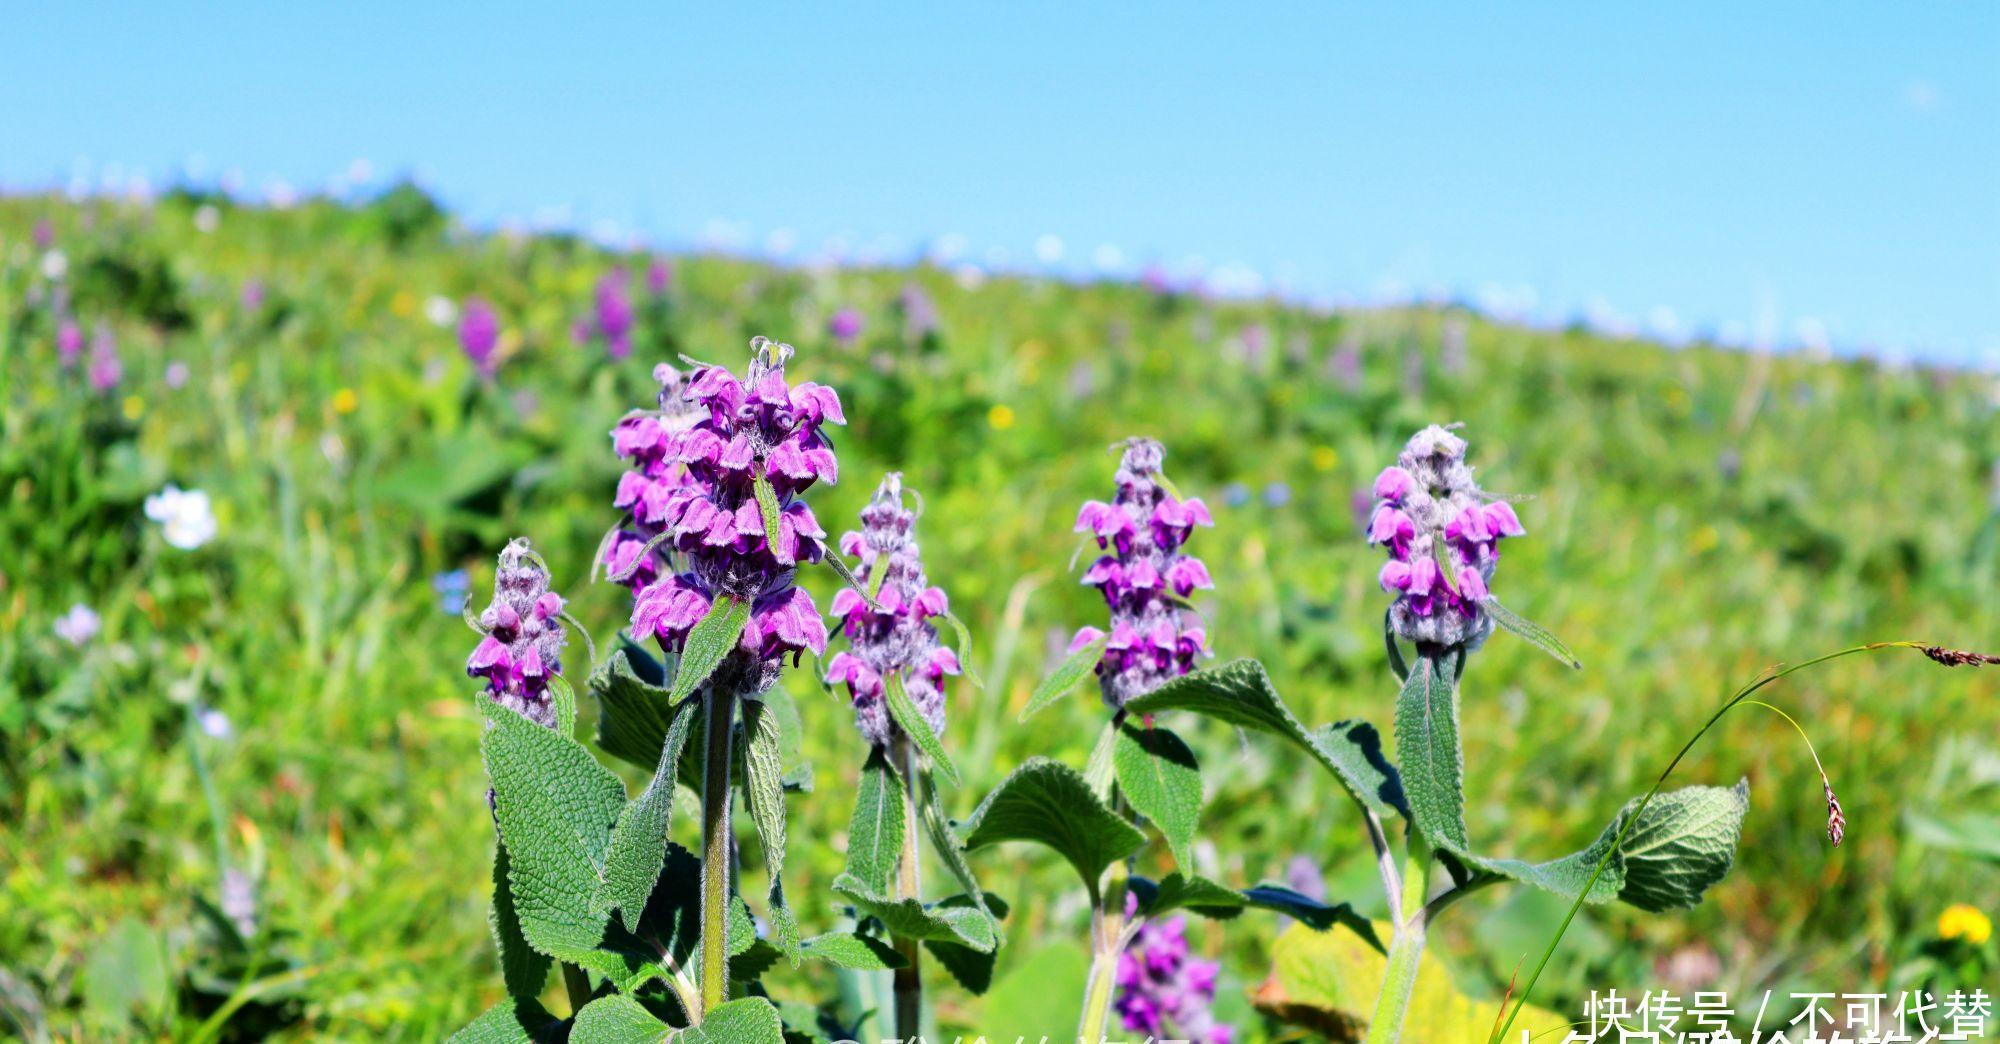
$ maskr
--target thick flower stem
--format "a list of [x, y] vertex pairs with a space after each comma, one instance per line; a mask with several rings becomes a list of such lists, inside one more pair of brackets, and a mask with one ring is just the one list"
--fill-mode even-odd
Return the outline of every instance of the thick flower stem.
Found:
[[1369, 1023], [1366, 1041], [1370, 1044], [1391, 1044], [1399, 1040], [1416, 981], [1425, 940], [1424, 913], [1420, 910], [1409, 923], [1399, 927], [1390, 946], [1381, 989], [1376, 1007]]
[[567, 996], [573, 1013], [580, 1011], [591, 1000], [591, 990], [588, 977], [581, 968], [573, 964], [565, 962], [561, 966]]
[[704, 699], [705, 727], [703, 806], [703, 843], [701, 914], [701, 959], [700, 1002], [702, 1015], [726, 1002], [728, 981], [726, 933], [730, 880], [729, 865], [733, 848], [731, 825], [731, 749], [735, 694], [722, 686], [708, 685]]
[[[1111, 864], [1106, 873], [1104, 886], [1093, 908], [1093, 958], [1079, 1030], [1080, 1044], [1100, 1044], [1105, 1040], [1115, 989], [1115, 976], [1127, 929], [1125, 910], [1130, 869], [1122, 859]], [[1121, 794], [1114, 796], [1115, 808], [1123, 815], [1124, 801]]]
[[[904, 787], [904, 820], [906, 824], [897, 880], [897, 898], [921, 899], [917, 822], [919, 814], [915, 757], [909, 739], [898, 730], [892, 755], [901, 774]], [[921, 946], [918, 940], [899, 936], [895, 941], [896, 949], [906, 964], [894, 972], [893, 985], [897, 1037], [904, 1042], [916, 1041], [922, 1034]]]

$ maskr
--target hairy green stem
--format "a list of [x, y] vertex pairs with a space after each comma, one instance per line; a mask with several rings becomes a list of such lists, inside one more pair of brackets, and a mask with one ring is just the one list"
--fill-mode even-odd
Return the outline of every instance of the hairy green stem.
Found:
[[[1115, 991], [1115, 973], [1128, 928], [1124, 914], [1130, 869], [1122, 858], [1113, 862], [1106, 872], [1102, 888], [1093, 893], [1093, 957], [1079, 1029], [1079, 1040], [1084, 1044], [1099, 1044], [1106, 1039], [1109, 1015]], [[1113, 793], [1114, 810], [1123, 818], [1126, 807], [1122, 794]]]
[[1434, 860], [1431, 848], [1420, 832], [1412, 828], [1408, 834], [1402, 879], [1403, 893], [1389, 896], [1391, 910], [1409, 911], [1395, 925], [1376, 1007], [1369, 1021], [1366, 1041], [1370, 1044], [1392, 1044], [1400, 1038], [1426, 942], [1430, 911], [1426, 906]]
[[1696, 743], [1711, 730], [1724, 715], [1764, 687], [1798, 671], [1832, 660], [1860, 653], [1899, 648], [1927, 650], [1927, 643], [1912, 641], [1870, 643], [1835, 651], [1787, 667], [1769, 669], [1757, 679], [1736, 692], [1716, 710], [1702, 727], [1682, 746], [1635, 808], [1598, 862], [1545, 948], [1519, 997], [1488, 1038], [1488, 1044], [1498, 1044], [1530, 999], [1538, 979], [1588, 895], [1605, 869], [1612, 855], [1621, 848], [1627, 832], [1640, 820], [1648, 804]]
[[730, 880], [729, 866], [733, 849], [731, 825], [731, 751], [735, 693], [713, 683], [707, 687], [704, 699], [705, 727], [703, 806], [703, 842], [701, 920], [700, 1016], [726, 1002], [728, 985], [726, 931]]
[[[918, 780], [916, 759], [909, 739], [898, 730], [893, 755], [902, 776], [905, 829], [897, 883], [897, 898], [921, 899], [918, 836]], [[902, 1041], [916, 1041], [922, 1034], [921, 944], [915, 938], [897, 937], [894, 943], [905, 964], [894, 972], [893, 985], [897, 1035]]]

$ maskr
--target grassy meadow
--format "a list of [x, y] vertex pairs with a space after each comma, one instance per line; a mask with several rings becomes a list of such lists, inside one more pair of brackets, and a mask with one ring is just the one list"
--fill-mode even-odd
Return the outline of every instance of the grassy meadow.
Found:
[[[499, 547], [528, 535], [603, 650], [630, 606], [624, 589], [588, 579], [620, 467], [607, 434], [619, 415], [652, 400], [651, 366], [678, 353], [738, 365], [756, 333], [797, 345], [791, 375], [837, 387], [846, 410], [839, 483], [810, 494], [817, 517], [837, 537], [887, 469], [920, 493], [927, 570], [971, 628], [983, 688], [953, 687], [947, 740], [967, 774], [957, 812], [1032, 754], [1083, 764], [1103, 709], [1083, 690], [1022, 725], [1016, 716], [1077, 625], [1103, 622], [1102, 600], [1077, 580], [1076, 506], [1110, 494], [1114, 441], [1145, 433], [1167, 444], [1167, 472], [1217, 516], [1191, 543], [1218, 583], [1201, 601], [1218, 656], [1262, 658], [1301, 718], [1393, 720], [1394, 686], [1380, 638], [1379, 553], [1360, 536], [1367, 484], [1417, 427], [1459, 421], [1486, 488], [1528, 495], [1493, 591], [1567, 640], [1586, 666], [1576, 673], [1503, 633], [1471, 664], [1462, 693], [1472, 839], [1491, 852], [1545, 858], [1580, 848], [1738, 685], [1767, 665], [1880, 638], [2000, 647], [2000, 388], [1993, 376], [1503, 326], [1453, 306], [1335, 312], [1150, 289], [916, 268], [785, 268], [717, 256], [673, 257], [665, 293], [644, 286], [649, 260], [562, 236], [473, 235], [411, 189], [359, 206], [316, 200], [273, 211], [183, 191], [149, 203], [0, 198], [0, 1033], [32, 1040], [441, 1040], [503, 994], [487, 924], [492, 839], [469, 649], [447, 574], [465, 570], [474, 607], [485, 604]], [[1847, 843], [1828, 847], [1819, 773], [1793, 729], [1756, 707], [1735, 712], [1682, 764], [1676, 783], [1750, 781], [1752, 803], [1735, 871], [1690, 914], [1643, 919], [1622, 905], [1588, 910], [1551, 965], [1536, 1002], [1573, 1014], [1593, 987], [1862, 992], [1999, 974], [1994, 942], [1940, 941], [1939, 914], [1960, 902], [2000, 917], [2000, 674], [1950, 671], [1903, 653], [1852, 658], [1769, 690], [1812, 736], [1847, 809]], [[1284, 878], [1305, 855], [1335, 898], [1380, 904], [1357, 815], [1296, 750], [1190, 721], [1210, 786], [1198, 864], [1234, 886]], [[1039, 849], [977, 852], [974, 868], [1014, 906], [995, 991], [984, 1000], [938, 985], [943, 1028], [1068, 1030], [1084, 961], [1084, 912], [1068, 869]], [[800, 709], [816, 792], [794, 801], [789, 890], [806, 926], [831, 925], [851, 787], [865, 751], [842, 695], [821, 692], [808, 662], [784, 680]], [[1457, 910], [1432, 945], [1467, 993], [1494, 997], [1546, 938], [1563, 907], [1525, 891], [1496, 889]], [[1249, 1041], [1290, 1035], [1252, 1007], [1280, 927], [1251, 917], [1193, 928], [1198, 948], [1223, 963], [1220, 1009]], [[631, 358], [574, 337], [600, 279], [622, 266], [639, 313]], [[192, 551], [170, 545], [143, 503], [169, 483], [210, 496], [217, 535]], [[448, 307], [475, 295], [493, 303], [504, 331], [490, 380], [462, 353]], [[66, 367], [57, 346], [62, 316], [116, 345], [116, 384], [93, 388], [94, 345]], [[800, 1000], [832, 995], [832, 975], [814, 966], [774, 979]], [[56, 623], [80, 602], [101, 617], [101, 632], [77, 644]], [[863, 319], [852, 339], [826, 332], [843, 308]], [[816, 569], [804, 576], [823, 608], [836, 580]], [[590, 654], [573, 639], [566, 666], [580, 680]]]

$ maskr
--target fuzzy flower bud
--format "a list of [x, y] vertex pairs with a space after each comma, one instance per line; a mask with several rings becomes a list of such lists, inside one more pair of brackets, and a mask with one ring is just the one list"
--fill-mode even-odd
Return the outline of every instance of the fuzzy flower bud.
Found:
[[[1092, 564], [1081, 581], [1102, 591], [1110, 610], [1110, 636], [1096, 670], [1104, 702], [1115, 711], [1133, 698], [1193, 669], [1196, 659], [1207, 654], [1205, 632], [1198, 619], [1185, 609], [1185, 599], [1195, 590], [1214, 586], [1202, 561], [1177, 552], [1197, 525], [1213, 525], [1212, 517], [1200, 498], [1181, 501], [1163, 488], [1160, 478], [1165, 449], [1156, 440], [1136, 438], [1127, 441], [1116, 477], [1117, 492], [1112, 502], [1088, 501], [1078, 513], [1075, 531], [1089, 533], [1106, 553]], [[1084, 627], [1073, 638], [1070, 649], [1082, 648], [1106, 635], [1095, 627]]]
[[[799, 495], [816, 482], [837, 480], [837, 461], [820, 425], [846, 423], [835, 391], [811, 382], [789, 385], [783, 369], [794, 349], [759, 337], [752, 342], [754, 355], [744, 379], [716, 365], [697, 367], [678, 396], [696, 408], [686, 427], [645, 415], [630, 416], [614, 434], [622, 452], [643, 464], [620, 484], [618, 505], [629, 508], [638, 524], [655, 529], [680, 571], [663, 574], [640, 590], [633, 609], [632, 630], [636, 638], [657, 637], [664, 648], [678, 650], [718, 595], [750, 601], [752, 609], [738, 651], [773, 668], [784, 656], [825, 650], [826, 628], [810, 596], [792, 582], [798, 563], [822, 560], [824, 532]], [[759, 478], [769, 483], [776, 503], [776, 533], [767, 533], [755, 486]]]
[[1397, 596], [1391, 610], [1391, 627], [1396, 635], [1413, 642], [1476, 648], [1491, 633], [1492, 621], [1483, 608], [1497, 561], [1499, 540], [1526, 532], [1512, 507], [1503, 501], [1491, 501], [1473, 479], [1473, 469], [1464, 463], [1466, 442], [1445, 427], [1432, 425], [1411, 438], [1395, 465], [1383, 470], [1373, 486], [1377, 502], [1367, 528], [1369, 542], [1386, 548], [1390, 557], [1378, 576], [1383, 589]]
[[548, 688], [551, 679], [561, 673], [560, 653], [567, 639], [560, 618], [565, 601], [551, 590], [547, 567], [525, 539], [516, 538], [500, 552], [493, 599], [478, 620], [486, 634], [467, 661], [467, 674], [487, 680], [487, 691], [495, 701], [544, 726], [555, 728], [555, 710]]
[[1177, 1038], [1199, 1044], [1233, 1044], [1234, 1027], [1217, 1021], [1211, 1010], [1216, 991], [1219, 965], [1191, 956], [1185, 934], [1185, 918], [1177, 915], [1163, 922], [1151, 922], [1142, 926], [1119, 958], [1116, 974], [1118, 993], [1113, 1003], [1126, 1029], [1156, 1039]]
[[897, 730], [886, 706], [885, 678], [901, 676], [906, 693], [935, 733], [942, 734], [945, 718], [943, 678], [961, 673], [956, 653], [940, 644], [932, 618], [948, 611], [945, 592], [927, 583], [913, 529], [916, 514], [903, 504], [901, 473], [889, 473], [861, 513], [863, 529], [842, 535], [841, 551], [862, 561], [858, 576], [863, 585], [876, 592], [876, 608], [850, 587], [839, 590], [830, 609], [850, 641], [852, 651], [838, 653], [828, 662], [828, 682], [848, 684], [859, 732], [874, 746], [889, 746]]

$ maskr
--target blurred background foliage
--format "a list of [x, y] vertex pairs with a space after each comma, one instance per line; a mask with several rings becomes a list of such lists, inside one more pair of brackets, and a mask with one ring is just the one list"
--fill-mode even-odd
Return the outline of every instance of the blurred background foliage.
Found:
[[[1460, 420], [1487, 488], [1530, 495], [1494, 590], [1565, 637], [1587, 665], [1575, 674], [1503, 634], [1469, 669], [1463, 688], [1470, 826], [1483, 850], [1542, 858], [1577, 848], [1650, 779], [1729, 688], [1769, 663], [1876, 638], [2000, 646], [2000, 388], [1989, 374], [1648, 343], [1493, 324], [1457, 306], [1332, 313], [1153, 288], [907, 269], [787, 269], [722, 257], [674, 257], [664, 293], [645, 287], [649, 258], [562, 236], [473, 235], [407, 185], [359, 207], [314, 200], [276, 211], [182, 190], [149, 202], [0, 199], [0, 1032], [32, 1039], [440, 1039], [499, 997], [486, 921], [491, 843], [458, 591], [483, 605], [495, 552], [510, 535], [531, 536], [603, 650], [625, 618], [625, 592], [587, 579], [619, 469], [607, 433], [624, 410], [651, 402], [651, 365], [678, 352], [734, 365], [760, 332], [798, 345], [792, 375], [836, 386], [847, 409], [839, 485], [813, 492], [814, 511], [837, 535], [887, 468], [922, 494], [925, 562], [976, 636], [972, 659], [988, 688], [955, 687], [948, 738], [968, 776], [958, 813], [1030, 754], [1082, 762], [1102, 709], [1084, 693], [1020, 726], [1014, 717], [1075, 626], [1103, 614], [1072, 568], [1076, 505], [1110, 493], [1114, 440], [1143, 432], [1167, 443], [1169, 474], [1218, 518], [1192, 542], [1219, 582], [1203, 604], [1220, 655], [1261, 657], [1303, 718], [1392, 720], [1373, 553], [1358, 535], [1368, 482], [1417, 426]], [[1591, 988], [1850, 991], [1992, 980], [1995, 943], [1939, 917], [1952, 902], [2000, 913], [2000, 709], [1992, 673], [1942, 672], [1913, 656], [1851, 659], [1775, 693], [1815, 736], [1849, 813], [1848, 844], [1829, 850], [1812, 760], [1780, 720], [1755, 712], [1735, 716], [1682, 767], [1682, 782], [1750, 780], [1753, 802], [1737, 870], [1691, 915], [1652, 919], [1594, 909], [1573, 930], [1536, 1000], [1573, 1014]], [[1211, 786], [1198, 864], [1229, 884], [1282, 878], [1305, 855], [1333, 896], [1382, 914], [1357, 817], [1292, 750], [1211, 728], [1194, 729]], [[1064, 866], [1004, 848], [975, 861], [1015, 911], [995, 993], [983, 1002], [940, 988], [940, 1024], [988, 1033], [1068, 1032], [1085, 914]], [[807, 925], [826, 925], [861, 745], [845, 705], [802, 670], [789, 673], [820, 793], [794, 802], [793, 896]], [[1493, 998], [1561, 914], [1546, 896], [1495, 890], [1447, 918], [1434, 946], [1468, 996]], [[1224, 963], [1220, 1010], [1253, 1038], [1285, 1035], [1250, 1007], [1282, 926], [1251, 919], [1196, 929], [1197, 946]], [[168, 482], [211, 496], [219, 535], [194, 551], [168, 545], [141, 505]], [[621, 272], [640, 311], [632, 357], [575, 337], [600, 280]], [[502, 321], [497, 375], [484, 380], [460, 351], [451, 315], [470, 294], [492, 302]], [[58, 361], [59, 321], [113, 337], [123, 373], [107, 391]], [[101, 615], [102, 633], [74, 645], [54, 625], [77, 602]], [[800, 1000], [837, 992], [810, 969], [783, 981]], [[827, 332], [843, 308], [862, 317], [857, 337]], [[588, 671], [585, 643], [571, 642], [568, 673]]]

